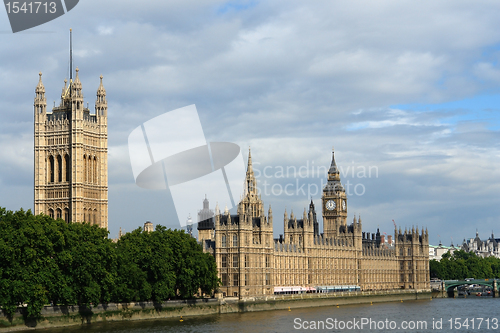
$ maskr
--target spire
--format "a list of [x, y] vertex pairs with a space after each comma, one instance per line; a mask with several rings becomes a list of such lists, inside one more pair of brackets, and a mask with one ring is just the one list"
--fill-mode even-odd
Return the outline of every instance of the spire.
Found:
[[103, 76], [101, 73], [100, 78], [100, 84], [97, 91], [97, 95], [99, 96], [101, 95], [105, 96], [106, 95], [106, 91], [103, 85]]
[[39, 89], [43, 89], [44, 91], [44, 86], [42, 80], [42, 73], [40, 70], [39, 75], [39, 81], [37, 86], [37, 90]]
[[46, 110], [46, 106], [45, 89], [42, 80], [42, 74], [40, 71], [39, 76], [39, 81], [37, 85], [35, 90], [34, 109], [35, 115], [41, 114], [45, 112]]
[[253, 172], [252, 163], [251, 153], [251, 149], [249, 146], [249, 150], [248, 159], [247, 171], [252, 172]]
[[269, 205], [268, 216], [272, 216], [272, 211], [271, 204]]
[[203, 209], [209, 209], [209, 202], [205, 193], [205, 199], [203, 201]]
[[328, 181], [323, 191], [326, 192], [330, 193], [337, 192], [345, 192], [345, 190], [341, 183], [340, 178], [340, 173], [338, 169], [336, 164], [334, 152], [333, 147], [332, 148], [332, 159], [331, 163], [330, 168], [328, 171]]
[[70, 75], [70, 85], [72, 81], [72, 73], [73, 69], [72, 58], [72, 29], [70, 28], [70, 59], [70, 69], [69, 67]]
[[337, 174], [339, 173], [335, 160], [334, 152], [334, 148], [332, 146], [332, 160], [330, 168], [328, 172], [330, 174]]
[[253, 170], [252, 164], [251, 151], [249, 147], [248, 163], [245, 181], [245, 192], [247, 196], [256, 196], [257, 194], [257, 185], [255, 177]]
[[77, 66], [75, 70], [76, 74], [75, 81], [74, 81], [75, 83], [80, 82], [79, 77], [79, 69]]
[[104, 76], [100, 75], [100, 84], [97, 91], [96, 97], [96, 101], [95, 105], [96, 115], [106, 117], [107, 115], [107, 108], [106, 91], [103, 85], [103, 77]]
[[311, 201], [309, 207], [310, 211], [314, 211], [315, 209], [314, 203], [312, 198], [311, 196]]

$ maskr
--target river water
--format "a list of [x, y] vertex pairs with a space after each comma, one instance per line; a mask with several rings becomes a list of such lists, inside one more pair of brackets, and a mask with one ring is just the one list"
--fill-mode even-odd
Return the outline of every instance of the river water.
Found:
[[78, 332], [100, 333], [109, 332], [117, 333], [206, 332], [229, 333], [314, 331], [329, 332], [489, 332], [500, 331], [500, 298], [482, 297], [470, 297], [466, 298], [452, 298], [370, 304], [362, 305], [352, 305], [284, 310], [217, 315], [201, 317], [184, 317], [182, 322], [177, 319], [153, 320], [106, 323], [101, 323], [61, 329], [48, 329], [42, 331], [47, 333]]

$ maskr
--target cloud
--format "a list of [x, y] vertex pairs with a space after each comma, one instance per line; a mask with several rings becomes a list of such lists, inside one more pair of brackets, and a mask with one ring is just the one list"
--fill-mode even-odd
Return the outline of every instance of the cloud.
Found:
[[[391, 231], [393, 218], [408, 226], [417, 224], [431, 228], [431, 241], [436, 242], [434, 234], [449, 234], [459, 240], [482, 225], [490, 229], [499, 213], [495, 200], [499, 175], [494, 166], [499, 163], [498, 109], [494, 98], [480, 100], [478, 96], [495, 95], [499, 87], [500, 76], [498, 67], [500, 34], [497, 28], [500, 5], [490, 1], [476, 1], [472, 7], [467, 1], [408, 1], [306, 2], [293, 0], [266, 2], [244, 1], [105, 1], [88, 0], [69, 13], [30, 32], [15, 34], [1, 34], [0, 61], [0, 177], [4, 189], [0, 201], [15, 206], [28, 206], [32, 196], [32, 114], [34, 91], [41, 70], [49, 106], [58, 101], [65, 77], [69, 77], [68, 28], [73, 27], [74, 65], [79, 67], [85, 99], [92, 109], [100, 77], [103, 73], [109, 106], [109, 227], [114, 236], [120, 226], [129, 231], [148, 220], [176, 226], [170, 192], [149, 192], [135, 187], [126, 148], [128, 134], [142, 123], [167, 111], [196, 103], [207, 140], [237, 142], [245, 150], [251, 144], [254, 160], [262, 166], [300, 166], [308, 161], [318, 166], [329, 166], [331, 146], [335, 146], [339, 166], [377, 166], [380, 176], [361, 179], [347, 175], [345, 181], [365, 185], [365, 195], [349, 197], [349, 214], [361, 212], [366, 228], [372, 230], [383, 223]], [[275, 215], [280, 217], [286, 207], [300, 214], [310, 198], [272, 195], [264, 198], [266, 205], [272, 204]], [[0, 20], [0, 29], [9, 30], [7, 17]], [[277, 185], [289, 180], [274, 179]]]

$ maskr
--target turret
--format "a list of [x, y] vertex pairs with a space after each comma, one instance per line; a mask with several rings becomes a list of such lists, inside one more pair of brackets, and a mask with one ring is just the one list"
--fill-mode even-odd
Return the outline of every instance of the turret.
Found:
[[[40, 71], [39, 76], [39, 81], [37, 86], [35, 90], [34, 109], [36, 119], [40, 119], [43, 123], [45, 121], [46, 109], [47, 102], [46, 104], [45, 89], [42, 80], [42, 74]], [[42, 119], [39, 118], [42, 117]]]
[[107, 117], [107, 108], [106, 91], [103, 85], [103, 77], [101, 74], [100, 79], [100, 84], [97, 91], [96, 98], [95, 110], [98, 117]]

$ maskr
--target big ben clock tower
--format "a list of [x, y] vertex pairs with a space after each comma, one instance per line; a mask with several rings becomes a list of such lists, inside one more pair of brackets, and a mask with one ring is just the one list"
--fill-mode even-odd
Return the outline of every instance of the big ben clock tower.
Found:
[[335, 161], [334, 152], [332, 149], [332, 160], [330, 168], [328, 172], [328, 181], [323, 190], [322, 198], [323, 226], [325, 237], [336, 237], [338, 234], [341, 227], [346, 227], [347, 211], [347, 203], [345, 190], [340, 181], [340, 174]]

